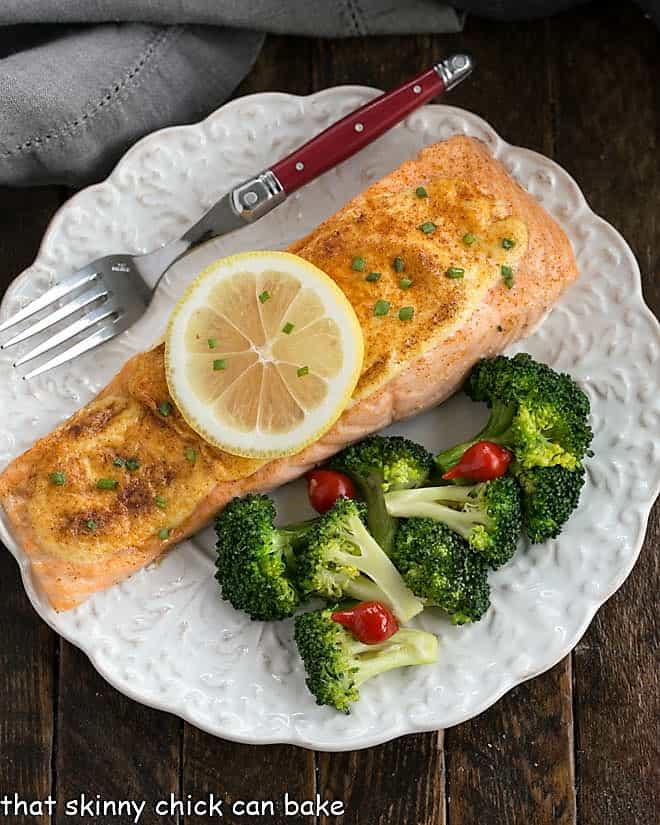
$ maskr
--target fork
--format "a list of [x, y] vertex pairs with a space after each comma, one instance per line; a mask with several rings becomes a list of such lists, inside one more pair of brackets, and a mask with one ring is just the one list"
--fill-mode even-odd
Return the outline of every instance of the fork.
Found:
[[288, 195], [359, 151], [428, 100], [453, 88], [472, 72], [473, 62], [469, 55], [455, 54], [437, 63], [429, 69], [350, 113], [272, 166], [231, 189], [179, 239], [148, 253], [139, 255], [117, 254], [102, 257], [66, 277], [0, 324], [0, 334], [31, 321], [0, 345], [3, 351], [29, 339], [35, 346], [13, 362], [15, 368], [37, 362], [22, 378], [27, 380], [70, 361], [122, 333], [137, 321], [145, 311], [161, 277], [173, 263], [199, 244], [254, 222], [283, 202]]

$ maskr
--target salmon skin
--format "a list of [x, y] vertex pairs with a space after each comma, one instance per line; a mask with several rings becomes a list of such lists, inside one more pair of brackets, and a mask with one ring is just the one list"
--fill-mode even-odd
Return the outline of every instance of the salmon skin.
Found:
[[[169, 402], [162, 345], [131, 358], [105, 389], [89, 404], [15, 460], [0, 475], [0, 499], [15, 535], [29, 559], [34, 580], [56, 610], [67, 610], [153, 561], [171, 546], [202, 528], [231, 498], [248, 492], [267, 491], [298, 477], [351, 442], [435, 405], [454, 393], [478, 358], [495, 354], [530, 331], [579, 273], [568, 239], [556, 223], [510, 176], [480, 142], [461, 136], [433, 145], [361, 194], [289, 250], [321, 268], [337, 282], [356, 310], [366, 342], [363, 372], [350, 405], [326, 436], [296, 455], [268, 461], [235, 457], [204, 443]], [[377, 299], [389, 300], [393, 309], [386, 317], [374, 317], [373, 306]], [[396, 309], [404, 304], [415, 307], [413, 319], [400, 321]], [[100, 477], [118, 481], [112, 489], [97, 489]], [[352, 267], [355, 256], [365, 259], [365, 271]], [[377, 281], [364, 278], [370, 270], [381, 273]]]

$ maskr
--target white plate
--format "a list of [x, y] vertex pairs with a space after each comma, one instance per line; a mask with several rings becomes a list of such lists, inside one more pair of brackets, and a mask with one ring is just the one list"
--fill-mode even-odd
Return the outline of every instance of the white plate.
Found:
[[[34, 589], [25, 556], [3, 526], [2, 537], [20, 563], [25, 587], [38, 613], [59, 633], [85, 651], [101, 674], [119, 690], [143, 703], [169, 711], [214, 734], [249, 743], [289, 742], [328, 751], [367, 747], [406, 733], [448, 727], [480, 713], [516, 684], [551, 667], [575, 645], [598, 608], [625, 580], [642, 544], [648, 513], [660, 485], [660, 331], [641, 297], [639, 268], [619, 233], [591, 212], [574, 181], [557, 165], [536, 153], [508, 145], [479, 117], [451, 107], [429, 105], [359, 155], [306, 188], [269, 216], [230, 239], [213, 241], [170, 271], [145, 318], [127, 334], [53, 375], [28, 383], [16, 379], [7, 354], [0, 355], [0, 407], [9, 413], [0, 421], [0, 459], [3, 464], [90, 399], [131, 353], [147, 347], [161, 335], [171, 305], [194, 274], [211, 259], [243, 248], [282, 248], [425, 145], [461, 132], [480, 138], [522, 184], [562, 224], [573, 244], [582, 274], [538, 331], [518, 347], [580, 379], [592, 399], [596, 458], [588, 462], [588, 484], [580, 507], [558, 540], [520, 550], [512, 562], [492, 576], [492, 608], [475, 626], [456, 628], [429, 610], [420, 623], [441, 636], [439, 665], [388, 674], [367, 684], [351, 717], [316, 706], [304, 687], [303, 674], [292, 643], [291, 622], [256, 624], [219, 599], [213, 575], [213, 536], [211, 528], [176, 549], [164, 560], [70, 612], [57, 615]], [[36, 262], [11, 285], [1, 309], [3, 318], [65, 273], [111, 251], [145, 251], [178, 235], [235, 182], [266, 166], [377, 92], [363, 87], [338, 87], [304, 98], [281, 94], [261, 94], [232, 101], [198, 125], [168, 129], [149, 136], [132, 148], [107, 180], [76, 195], [53, 218]], [[475, 431], [483, 414], [477, 405], [460, 397], [394, 429], [435, 450]], [[276, 494], [281, 514], [288, 519], [307, 510], [300, 481]]]

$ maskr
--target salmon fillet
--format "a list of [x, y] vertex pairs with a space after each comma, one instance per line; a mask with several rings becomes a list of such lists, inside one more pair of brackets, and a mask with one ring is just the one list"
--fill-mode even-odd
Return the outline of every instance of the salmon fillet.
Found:
[[[96, 399], [14, 461], [0, 475], [0, 499], [15, 536], [29, 558], [35, 582], [56, 610], [70, 609], [94, 593], [120, 581], [161, 555], [167, 548], [199, 530], [233, 497], [249, 492], [267, 491], [299, 476], [347, 444], [439, 403], [455, 391], [478, 358], [494, 354], [529, 332], [579, 273], [567, 237], [550, 216], [515, 182], [480, 142], [461, 136], [428, 147], [351, 202], [289, 249], [326, 271], [337, 282], [356, 310], [365, 338], [365, 366], [351, 403], [327, 435], [295, 456], [267, 461], [236, 457], [208, 445], [191, 430], [175, 407], [161, 406], [168, 398], [162, 345], [132, 358]], [[416, 307], [413, 320], [402, 324], [394, 310], [385, 318], [374, 318], [373, 305], [378, 298]], [[350, 264], [355, 256], [365, 257], [368, 271], [380, 271], [380, 280], [367, 282]], [[117, 480], [115, 489], [97, 490], [99, 477]], [[65, 472], [66, 484], [60, 487], [50, 479], [53, 472]], [[449, 268], [464, 269], [464, 277], [446, 277]], [[401, 289], [402, 276], [413, 282]]]

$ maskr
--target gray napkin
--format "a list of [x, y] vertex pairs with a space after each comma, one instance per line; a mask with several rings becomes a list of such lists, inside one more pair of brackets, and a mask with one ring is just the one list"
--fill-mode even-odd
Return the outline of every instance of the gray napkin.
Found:
[[[23, 185], [45, 183], [83, 184], [104, 177], [129, 145], [155, 128], [199, 120], [223, 102], [249, 70], [258, 53], [265, 32], [323, 36], [351, 36], [372, 34], [459, 31], [463, 15], [433, 0], [414, 0], [403, 5], [394, 0], [335, 0], [315, 3], [310, 0], [0, 0], [0, 185]], [[22, 38], [27, 39], [27, 47], [17, 48]]]

